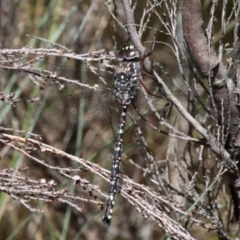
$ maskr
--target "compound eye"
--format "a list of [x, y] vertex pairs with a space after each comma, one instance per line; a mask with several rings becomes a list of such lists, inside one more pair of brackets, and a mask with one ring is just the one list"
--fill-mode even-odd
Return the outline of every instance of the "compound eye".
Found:
[[140, 55], [138, 50], [137, 49], [133, 49], [128, 51], [127, 51], [125, 55], [126, 59], [135, 59], [140, 58]]
[[117, 61], [123, 61], [125, 57], [125, 52], [121, 50], [121, 51], [118, 52], [116, 56]]

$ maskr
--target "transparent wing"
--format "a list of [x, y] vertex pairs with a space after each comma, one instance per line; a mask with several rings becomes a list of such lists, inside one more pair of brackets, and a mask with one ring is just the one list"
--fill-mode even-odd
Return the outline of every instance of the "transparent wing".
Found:
[[[45, 61], [22, 60], [21, 70], [29, 73], [30, 80], [24, 84], [22, 82], [22, 90], [21, 97], [13, 100], [11, 108], [8, 106], [3, 109], [3, 114], [13, 114], [20, 127], [31, 129], [42, 123], [47, 127], [59, 131], [70, 127], [77, 126], [80, 119], [86, 124], [94, 121], [106, 118], [109, 119], [112, 114], [117, 114], [119, 109], [119, 105], [114, 96], [114, 80], [113, 73], [102, 68], [100, 72], [97, 67], [89, 68], [88, 65], [82, 63], [77, 67], [63, 67], [48, 63]], [[183, 63], [181, 68], [186, 70], [180, 74], [179, 67], [173, 65], [168, 68], [164, 68], [164, 74], [161, 69], [158, 69], [161, 76], [166, 79], [166, 83], [172, 91], [172, 92], [190, 111], [194, 111], [195, 117], [199, 116], [202, 122], [212, 114], [206, 103], [211, 101], [209, 93], [195, 81], [196, 84], [189, 86], [194, 76], [187, 65]], [[139, 84], [134, 102], [137, 112], [145, 116], [151, 113], [154, 115], [158, 114], [160, 119], [172, 122], [177, 122], [180, 116], [169, 114], [168, 110], [170, 105], [164, 96], [161, 92], [161, 87], [152, 80], [143, 73], [144, 80]], [[170, 77], [165, 73], [170, 71], [172, 75], [174, 72], [176, 77]]]

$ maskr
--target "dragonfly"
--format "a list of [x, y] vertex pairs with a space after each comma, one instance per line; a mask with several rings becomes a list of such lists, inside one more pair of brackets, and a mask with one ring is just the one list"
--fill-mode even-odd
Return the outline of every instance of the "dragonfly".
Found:
[[133, 100], [135, 96], [135, 88], [139, 83], [141, 79], [141, 74], [140, 70], [139, 61], [141, 59], [141, 55], [138, 49], [132, 44], [124, 44], [121, 48], [116, 57], [118, 64], [116, 71], [114, 75], [114, 82], [115, 94], [117, 98], [121, 105], [121, 111], [117, 134], [117, 140], [116, 140], [112, 166], [110, 180], [107, 203], [106, 204], [106, 209], [103, 218], [103, 225], [104, 231], [107, 231], [110, 225], [111, 225], [113, 208], [114, 208], [115, 201], [117, 190], [120, 171], [121, 157], [123, 145], [123, 136], [126, 119], [126, 115], [127, 109]]
[[[104, 71], [96, 72], [94, 67], [88, 69], [85, 63], [78, 68], [74, 67], [66, 68], [40, 61], [32, 61], [24, 71], [28, 73], [31, 78], [30, 81], [36, 85], [38, 89], [43, 90], [36, 94], [34, 88], [28, 88], [29, 82], [24, 83], [19, 87], [23, 87], [21, 99], [16, 98], [12, 98], [12, 105], [11, 109], [27, 123], [31, 122], [31, 127], [37, 124], [35, 120], [46, 122], [49, 128], [56, 128], [58, 132], [62, 129], [70, 128], [78, 124], [79, 116], [85, 115], [84, 122], [92, 122], [97, 115], [98, 118], [105, 118], [115, 112], [120, 112], [117, 131], [109, 184], [108, 195], [105, 210], [103, 217], [103, 228], [106, 233], [111, 225], [114, 205], [119, 183], [121, 159], [123, 147], [124, 130], [126, 121], [126, 115], [131, 104], [142, 119], [147, 115], [146, 112], [163, 113], [168, 103], [161, 93], [160, 86], [155, 84], [152, 79], [143, 80], [140, 62], [144, 59], [137, 48], [131, 43], [125, 43], [116, 55], [116, 60], [117, 64], [114, 72]], [[196, 100], [195, 93], [183, 90], [180, 85], [175, 94], [179, 99], [181, 98], [190, 101]], [[169, 118], [164, 118], [160, 113], [160, 120], [168, 124]], [[118, 102], [118, 111], [110, 104], [114, 102]], [[33, 96], [24, 98], [30, 90]], [[67, 79], [72, 79], [78, 77], [78, 81], [70, 81]], [[206, 118], [211, 114], [205, 109]], [[150, 110], [149, 104], [154, 106], [155, 110]], [[168, 69], [176, 71], [176, 66]], [[6, 113], [10, 107], [4, 109]], [[80, 107], [76, 107], [77, 102]], [[198, 108], [194, 110], [198, 113]], [[176, 116], [172, 121], [176, 121]], [[196, 107], [199, 108], [199, 103]]]

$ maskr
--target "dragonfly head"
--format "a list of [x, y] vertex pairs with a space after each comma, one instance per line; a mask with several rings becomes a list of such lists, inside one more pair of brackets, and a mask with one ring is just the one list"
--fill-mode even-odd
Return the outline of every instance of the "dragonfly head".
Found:
[[120, 51], [117, 53], [116, 58], [117, 61], [139, 61], [141, 59], [141, 55], [138, 49], [131, 43], [124, 43], [126, 44], [122, 45]]

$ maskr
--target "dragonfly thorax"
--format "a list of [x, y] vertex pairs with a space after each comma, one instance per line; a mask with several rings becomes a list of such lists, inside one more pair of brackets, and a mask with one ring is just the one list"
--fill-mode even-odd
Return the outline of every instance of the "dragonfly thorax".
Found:
[[134, 97], [135, 95], [135, 82], [133, 82], [130, 80], [130, 76], [127, 74], [116, 74], [115, 77], [115, 94], [121, 105], [129, 105]]
[[135, 95], [135, 88], [138, 84], [139, 80], [141, 77], [139, 66], [139, 63], [135, 62], [123, 62], [119, 64], [118, 68], [117, 68], [114, 76], [115, 82], [115, 95], [122, 105], [126, 104], [129, 105]]

